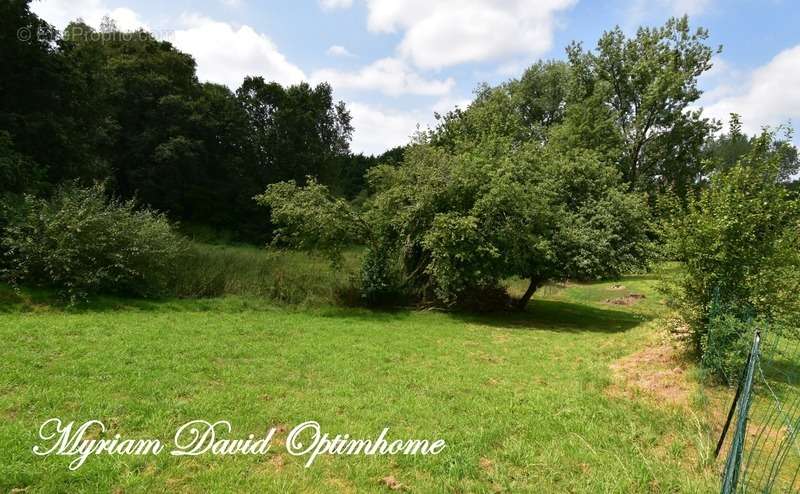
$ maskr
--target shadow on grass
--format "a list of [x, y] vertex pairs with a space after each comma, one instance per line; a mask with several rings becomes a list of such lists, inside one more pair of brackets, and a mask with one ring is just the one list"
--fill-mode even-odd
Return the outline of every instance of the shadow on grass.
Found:
[[70, 304], [53, 290], [44, 288], [28, 287], [16, 290], [6, 284], [0, 284], [0, 314], [51, 313], [79, 314], [124, 311], [161, 312], [239, 312], [245, 310], [267, 310], [274, 309], [280, 305], [253, 297], [243, 297], [233, 296], [213, 298], [184, 299], [172, 298], [155, 298], [151, 299], [118, 297], [109, 295], [95, 295], [89, 301]]
[[516, 313], [500, 313], [481, 315], [454, 314], [465, 322], [496, 327], [527, 329], [533, 329], [566, 332], [592, 332], [611, 333], [624, 332], [652, 319], [651, 316], [611, 309], [600, 308], [588, 305], [560, 301], [542, 300], [534, 300], [529, 303], [528, 307], [525, 311]]
[[[11, 314], [44, 312], [81, 313], [124, 311], [160, 312], [206, 312], [233, 313], [245, 311], [268, 311], [277, 310], [309, 313], [328, 318], [343, 318], [373, 322], [389, 323], [406, 319], [422, 312], [410, 308], [403, 308], [378, 310], [329, 306], [313, 307], [282, 305], [265, 299], [232, 296], [206, 299], [137, 299], [108, 296], [97, 296], [90, 302], [69, 306], [51, 290], [27, 288], [18, 293], [6, 285], [0, 284], [0, 314]], [[554, 331], [615, 333], [628, 330], [653, 318], [643, 314], [573, 302], [546, 300], [532, 300], [524, 312], [504, 312], [484, 314], [444, 311], [435, 313], [467, 323], [506, 328], [533, 329]]]
[[251, 311], [267, 312], [278, 311], [285, 313], [300, 313], [331, 318], [349, 318], [357, 321], [389, 323], [410, 318], [416, 311], [412, 308], [381, 309], [352, 308], [329, 305], [284, 304], [265, 298], [233, 295], [209, 298], [164, 298], [146, 299], [119, 297], [108, 295], [94, 295], [89, 301], [71, 305], [57, 295], [55, 291], [43, 288], [25, 287], [18, 291], [5, 284], [0, 283], [0, 315], [61, 313], [62, 314], [85, 314], [135, 311], [147, 313], [208, 312], [232, 314]]

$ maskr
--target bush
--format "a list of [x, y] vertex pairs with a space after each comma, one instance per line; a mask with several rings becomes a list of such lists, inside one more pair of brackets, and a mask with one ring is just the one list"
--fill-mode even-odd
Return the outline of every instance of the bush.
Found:
[[800, 238], [798, 224], [800, 217], [800, 204], [790, 197], [780, 179], [780, 163], [767, 152], [772, 135], [765, 132], [752, 151], [735, 166], [712, 177], [710, 185], [696, 200], [690, 202], [688, 212], [669, 225], [670, 252], [686, 262], [684, 272], [668, 290], [673, 303], [688, 327], [690, 339], [703, 364], [719, 377], [730, 378], [731, 370], [743, 362], [742, 351], [749, 344], [753, 321], [771, 328], [778, 322], [784, 323], [795, 316], [800, 308], [797, 295], [800, 284]]
[[752, 346], [754, 333], [759, 328], [764, 329], [764, 321], [748, 320], [743, 320], [732, 314], [726, 313], [712, 316], [709, 320], [706, 331], [701, 340], [702, 351], [701, 364], [707, 369], [711, 370], [717, 377], [729, 383], [735, 383], [739, 379], [745, 365]]
[[20, 214], [7, 225], [0, 240], [7, 264], [1, 273], [3, 278], [14, 285], [28, 283], [56, 288], [73, 303], [96, 293], [107, 293], [138, 296], [152, 296], [164, 293], [169, 283], [175, 263], [184, 251], [184, 242], [175, 232], [165, 216], [149, 210], [139, 210], [132, 201], [125, 202], [107, 198], [104, 186], [96, 185], [89, 188], [68, 187], [60, 189], [50, 201], [29, 196], [24, 197]]

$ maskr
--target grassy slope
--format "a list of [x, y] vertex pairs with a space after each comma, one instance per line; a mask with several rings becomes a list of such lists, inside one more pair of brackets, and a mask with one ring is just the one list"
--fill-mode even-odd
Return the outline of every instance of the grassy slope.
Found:
[[[650, 343], [660, 308], [649, 278], [623, 280], [627, 288], [649, 296], [633, 307], [615, 307], [602, 302], [620, 293], [603, 284], [550, 288], [522, 315], [473, 317], [431, 312], [374, 313], [366, 311], [325, 308], [300, 312], [243, 298], [155, 303], [106, 302], [79, 313], [65, 313], [45, 307], [31, 313], [19, 313], [19, 301], [5, 291], [7, 313], [0, 316], [0, 491], [26, 487], [26, 492], [84, 491], [169, 492], [386, 492], [379, 480], [391, 474], [411, 492], [712, 492], [717, 488], [714, 470], [699, 467], [697, 446], [706, 447], [708, 438], [688, 411], [647, 401], [611, 397], [605, 390], [611, 381], [609, 363]], [[126, 437], [157, 437], [169, 443], [176, 427], [191, 419], [231, 420], [235, 437], [263, 433], [268, 426], [318, 420], [326, 431], [370, 438], [387, 426], [393, 438], [444, 438], [449, 446], [437, 457], [321, 457], [310, 470], [277, 446], [269, 456], [171, 458], [164, 453], [157, 457], [93, 457], [76, 473], [67, 471], [68, 458], [37, 458], [30, 453], [39, 423], [51, 417], [80, 421], [98, 418]]]

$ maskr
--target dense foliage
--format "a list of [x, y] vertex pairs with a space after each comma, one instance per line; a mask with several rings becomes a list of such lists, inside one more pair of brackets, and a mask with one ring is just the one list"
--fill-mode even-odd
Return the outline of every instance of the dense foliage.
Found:
[[[618, 28], [605, 32], [591, 51], [572, 43], [564, 61], [536, 61], [520, 77], [494, 87], [480, 85], [470, 106], [437, 116], [438, 125], [409, 144], [377, 156], [353, 155], [348, 147], [353, 131], [349, 112], [328, 84], [283, 86], [259, 77], [246, 77], [237, 89], [198, 81], [193, 58], [145, 32], [123, 35], [109, 19], [97, 30], [75, 21], [61, 34], [29, 11], [30, 0], [0, 2], [0, 218], [8, 279], [57, 285], [76, 298], [92, 291], [154, 292], [164, 284], [154, 267], [175, 253], [165, 247], [172, 235], [165, 217], [134, 207], [133, 201], [195, 227], [229, 230], [234, 238], [319, 250], [340, 263], [344, 249], [363, 242], [367, 247], [358, 284], [366, 302], [382, 303], [408, 296], [420, 301], [471, 307], [508, 304], [502, 281], [517, 276], [530, 282], [520, 307], [548, 280], [608, 278], [646, 266], [661, 238], [650, 222], [653, 214], [667, 225], [670, 253], [687, 264], [687, 274], [675, 290], [675, 299], [690, 327], [694, 346], [715, 361], [730, 361], [727, 342], [713, 359], [707, 334], [717, 331], [720, 341], [741, 341], [732, 320], [775, 320], [790, 313], [797, 276], [797, 218], [789, 181], [800, 167], [790, 131], [780, 138], [744, 135], [739, 117], [733, 114], [728, 133], [715, 134], [719, 124], [704, 117], [696, 104], [701, 95], [697, 79], [711, 67], [712, 50], [705, 29], [692, 30], [686, 17], [627, 36]], [[153, 237], [145, 251], [161, 259], [146, 260], [127, 249], [147, 230]], [[192, 293], [217, 293], [216, 280], [196, 284], [184, 280]], [[64, 183], [92, 184], [100, 179], [108, 188], [61, 188]], [[125, 265], [118, 269], [109, 261], [112, 249], [119, 249]], [[118, 230], [113, 220], [132, 228], [130, 234]], [[70, 220], [93, 225], [76, 231]]]
[[193, 58], [145, 32], [120, 33], [112, 21], [107, 20], [98, 32], [82, 22], [71, 23], [61, 34], [29, 11], [29, 0], [8, 0], [0, 4], [0, 124], [0, 194], [29, 192], [48, 195], [61, 183], [77, 179], [88, 185], [95, 180], [107, 181], [110, 191], [126, 199], [134, 198], [181, 221], [228, 229], [249, 240], [268, 238], [271, 228], [251, 198], [268, 184], [287, 179], [303, 180], [310, 174], [337, 191], [353, 194], [351, 164], [365, 168], [348, 150], [351, 134], [350, 115], [343, 103], [334, 101], [329, 84], [285, 86], [248, 77], [235, 93], [223, 86], [198, 82]]
[[614, 169], [599, 162], [592, 154], [563, 155], [536, 144], [488, 150], [480, 143], [451, 153], [424, 141], [408, 149], [401, 166], [379, 166], [370, 173], [371, 187], [377, 191], [361, 212], [348, 208], [348, 204], [330, 197], [324, 187], [314, 184], [302, 188], [292, 183], [271, 185], [259, 200], [273, 209], [275, 220], [281, 224], [283, 235], [277, 239], [296, 247], [317, 247], [336, 254], [355, 237], [365, 239], [371, 249], [364, 266], [365, 297], [375, 297], [374, 290], [399, 289], [410, 291], [420, 300], [452, 305], [473, 299], [475, 293], [496, 292], [502, 280], [515, 275], [529, 280], [531, 287], [519, 303], [522, 307], [539, 287], [549, 280], [566, 278], [591, 279], [617, 275], [645, 264], [648, 253], [648, 215], [643, 196], [629, 193]]
[[584, 145], [607, 152], [632, 188], [650, 191], [669, 190], [683, 197], [705, 170], [699, 152], [704, 142], [715, 128], [714, 122], [702, 117], [701, 111], [690, 107], [702, 94], [697, 85], [697, 78], [710, 68], [713, 50], [705, 44], [709, 33], [703, 29], [691, 30], [687, 18], [669, 20], [662, 28], [639, 28], [634, 38], [627, 39], [620, 28], [604, 33], [593, 52], [587, 52], [578, 44], [574, 44], [567, 50], [575, 78], [576, 92], [572, 97], [581, 103], [569, 105], [564, 129], [558, 135], [573, 145]]
[[666, 191], [682, 199], [700, 183], [709, 170], [709, 162], [701, 151], [705, 143], [717, 128], [717, 123], [702, 116], [701, 111], [691, 107], [702, 95], [697, 85], [698, 77], [711, 67], [712, 49], [704, 43], [709, 35], [704, 29], [690, 30], [688, 18], [669, 20], [663, 27], [639, 29], [634, 37], [628, 39], [619, 27], [603, 34], [594, 51], [587, 51], [579, 43], [568, 47], [568, 61], [537, 62], [520, 77], [497, 87], [482, 86], [468, 109], [450, 112], [442, 117], [442, 124], [434, 133], [434, 143], [451, 147], [455, 139], [485, 139], [489, 133], [517, 142], [548, 142], [566, 151], [584, 149], [594, 151], [603, 162], [616, 167], [631, 190], [647, 191], [651, 197]]
[[107, 200], [104, 187], [97, 185], [90, 188], [62, 188], [48, 201], [27, 195], [20, 211], [6, 228], [0, 240], [4, 253], [2, 278], [13, 284], [28, 283], [56, 288], [66, 297], [73, 301], [84, 299], [88, 294], [105, 293], [146, 296], [162, 294], [170, 281], [170, 273], [177, 259], [183, 252], [182, 241], [164, 216], [147, 210], [138, 210], [132, 201]]
[[671, 290], [673, 300], [687, 326], [689, 339], [708, 367], [722, 375], [733, 376], [732, 370], [746, 357], [753, 329], [779, 328], [786, 324], [798, 326], [796, 318], [800, 311], [800, 226], [800, 202], [792, 198], [781, 181], [782, 160], [780, 154], [773, 153], [775, 144], [772, 133], [766, 132], [752, 143], [752, 149], [733, 166], [714, 174], [709, 185], [696, 200], [691, 201], [686, 215], [676, 217], [670, 227], [670, 244], [675, 255], [685, 262], [685, 269]]

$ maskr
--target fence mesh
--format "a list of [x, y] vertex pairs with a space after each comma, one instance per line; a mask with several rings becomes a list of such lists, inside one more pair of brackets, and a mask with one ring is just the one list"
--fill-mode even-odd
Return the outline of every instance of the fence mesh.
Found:
[[800, 493], [800, 414], [800, 338], [795, 334], [784, 331], [763, 331], [754, 338], [753, 346], [744, 371], [739, 381], [738, 398], [730, 430], [726, 437], [727, 455], [722, 481], [722, 493]]

